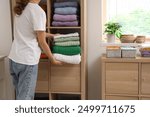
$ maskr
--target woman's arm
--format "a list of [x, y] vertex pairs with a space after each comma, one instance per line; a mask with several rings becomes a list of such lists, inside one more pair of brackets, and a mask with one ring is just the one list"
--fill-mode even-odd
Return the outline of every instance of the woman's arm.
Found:
[[46, 41], [46, 35], [45, 31], [36, 31], [38, 39], [38, 42], [40, 46], [44, 52], [46, 54], [53, 64], [62, 65], [62, 62], [58, 61], [54, 58], [48, 45]]

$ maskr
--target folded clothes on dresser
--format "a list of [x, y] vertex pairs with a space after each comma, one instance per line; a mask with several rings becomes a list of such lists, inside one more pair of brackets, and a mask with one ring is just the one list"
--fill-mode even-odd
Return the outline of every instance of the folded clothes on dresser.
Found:
[[140, 52], [141, 52], [141, 56], [144, 57], [150, 57], [150, 46], [146, 44], [142, 44], [144, 45], [141, 45]]

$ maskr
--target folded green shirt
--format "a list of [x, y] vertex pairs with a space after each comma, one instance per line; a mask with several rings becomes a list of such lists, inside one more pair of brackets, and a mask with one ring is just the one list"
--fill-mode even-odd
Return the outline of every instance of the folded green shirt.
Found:
[[81, 49], [80, 46], [53, 46], [52, 54], [53, 53], [57, 53], [65, 55], [76, 55], [81, 53]]
[[79, 37], [61, 37], [53, 40], [55, 41], [53, 42], [57, 42], [70, 41], [79, 41]]

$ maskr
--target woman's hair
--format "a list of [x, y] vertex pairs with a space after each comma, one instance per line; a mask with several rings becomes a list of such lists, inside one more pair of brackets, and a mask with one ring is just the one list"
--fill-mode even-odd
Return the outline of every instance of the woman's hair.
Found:
[[21, 15], [26, 6], [29, 2], [31, 0], [19, 0], [16, 2], [16, 6], [14, 7], [14, 11], [17, 15]]

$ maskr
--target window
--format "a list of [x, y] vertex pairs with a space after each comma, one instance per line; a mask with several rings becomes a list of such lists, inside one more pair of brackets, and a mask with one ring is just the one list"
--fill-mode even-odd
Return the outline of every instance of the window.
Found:
[[[103, 25], [107, 22], [112, 21], [119, 22], [122, 26], [122, 33], [125, 34], [143, 35], [150, 37], [150, 4], [150, 0], [103, 0], [103, 1], [102, 5], [105, 6], [102, 12], [105, 14], [105, 19], [103, 23]], [[104, 11], [106, 12], [103, 12]]]

